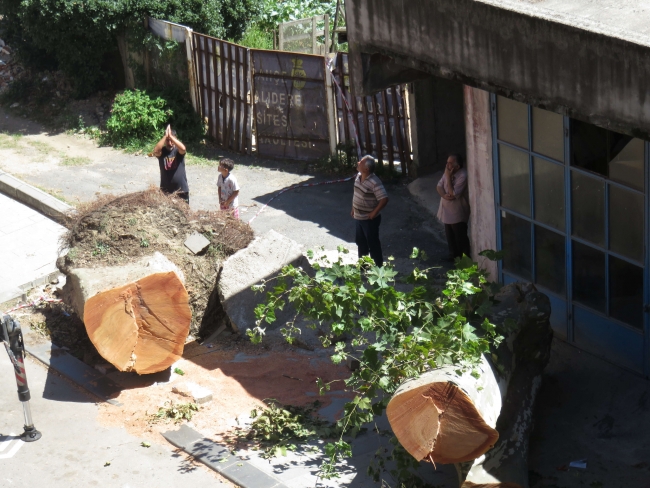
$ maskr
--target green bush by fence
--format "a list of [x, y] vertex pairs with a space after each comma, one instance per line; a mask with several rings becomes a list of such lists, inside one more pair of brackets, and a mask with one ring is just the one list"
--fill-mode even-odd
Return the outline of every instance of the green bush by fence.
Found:
[[161, 138], [168, 123], [177, 131], [179, 139], [186, 143], [198, 142], [204, 135], [203, 126], [199, 115], [194, 112], [190, 103], [186, 101], [185, 94], [177, 92], [175, 88], [170, 90], [149, 92], [138, 90], [127, 90], [116, 96], [111, 111], [111, 115], [106, 124], [106, 130], [100, 137], [101, 143], [124, 149], [135, 150], [139, 149], [151, 150], [156, 142]]

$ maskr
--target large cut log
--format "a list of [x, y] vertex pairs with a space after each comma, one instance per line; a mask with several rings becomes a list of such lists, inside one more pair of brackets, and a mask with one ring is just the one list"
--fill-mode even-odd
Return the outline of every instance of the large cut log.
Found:
[[499, 437], [495, 428], [501, 405], [501, 397], [497, 382], [486, 359], [484, 357], [478, 369], [480, 375], [477, 379], [468, 373], [459, 376], [456, 372], [457, 368], [449, 367], [429, 371], [418, 378], [407, 381], [401, 385], [387, 406], [387, 415], [393, 431], [402, 446], [418, 461], [429, 460], [435, 463], [448, 464], [474, 460], [493, 446]]
[[176, 266], [160, 254], [156, 254], [130, 265], [115, 267], [66, 269], [67, 280], [64, 289], [64, 299], [83, 320], [89, 337], [102, 357], [121, 371], [134, 371], [140, 374], [147, 374], [164, 370], [181, 357], [190, 326], [191, 314], [188, 295], [182, 281], [183, 276]]
[[404, 448], [418, 461], [429, 460], [435, 463], [465, 463], [478, 459], [472, 464], [459, 465], [460, 484], [467, 478], [466, 487], [498, 482], [500, 487], [527, 487], [527, 452], [533, 405], [543, 370], [549, 359], [552, 334], [549, 322], [550, 306], [548, 298], [529, 285], [515, 284], [503, 288], [497, 298], [499, 304], [490, 320], [501, 326], [508, 319], [513, 319], [517, 326], [512, 327], [508, 336], [489, 358], [484, 357], [480, 365], [478, 377], [472, 376], [469, 371], [459, 375], [454, 368], [443, 368], [430, 371], [401, 385], [388, 404], [387, 415], [394, 433]]

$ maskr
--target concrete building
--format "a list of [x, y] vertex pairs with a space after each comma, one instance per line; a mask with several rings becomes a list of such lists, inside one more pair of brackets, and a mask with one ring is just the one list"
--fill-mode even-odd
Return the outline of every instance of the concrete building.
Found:
[[648, 377], [650, 373], [650, 254], [648, 250], [650, 175], [650, 0], [346, 0], [351, 76], [356, 89], [367, 93], [397, 83], [414, 82], [420, 169], [431, 170], [441, 166], [447, 146], [464, 144], [470, 178], [471, 240], [474, 253], [484, 249], [505, 249], [507, 257], [490, 271], [501, 281], [531, 280], [552, 299], [553, 311], [552, 324], [558, 337]]

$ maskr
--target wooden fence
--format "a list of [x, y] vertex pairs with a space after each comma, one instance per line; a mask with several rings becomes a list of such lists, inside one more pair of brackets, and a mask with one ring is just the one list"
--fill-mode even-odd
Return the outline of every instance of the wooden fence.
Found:
[[[252, 62], [253, 50], [205, 35], [193, 33], [194, 64], [196, 68], [195, 80], [199, 111], [207, 122], [209, 134], [221, 147], [243, 153], [250, 153], [254, 147], [258, 149], [260, 134], [253, 134], [253, 71]], [[350, 105], [362, 152], [373, 155], [380, 165], [386, 164], [391, 171], [399, 164], [402, 174], [406, 174], [411, 158], [411, 150], [409, 142], [409, 128], [406, 105], [406, 85], [398, 85], [368, 96], [355, 96], [350, 90], [347, 53], [337, 53], [333, 72], [342, 90], [342, 95], [334, 86], [334, 107], [324, 106], [318, 97], [322, 109], [335, 111], [334, 117], [338, 143], [354, 145], [353, 131], [344, 97]], [[291, 78], [302, 70], [295, 67], [281, 69]], [[320, 136], [309, 146], [329, 145]], [[260, 80], [273, 76], [285, 76], [280, 73], [267, 73]], [[315, 150], [310, 152], [315, 156], [324, 151]], [[288, 116], [286, 120], [291, 123], [292, 118]], [[302, 153], [298, 159], [306, 158]], [[297, 58], [302, 55], [291, 56]], [[296, 133], [300, 132], [296, 126]]]
[[[355, 96], [350, 90], [348, 59], [347, 53], [338, 52], [336, 56], [334, 74], [352, 111], [352, 119], [356, 127], [362, 152], [366, 154], [372, 154], [380, 164], [387, 162], [389, 168], [393, 170], [396, 163], [400, 164], [402, 173], [406, 175], [408, 164], [411, 160], [411, 150], [409, 140], [409, 127], [406, 106], [406, 85], [397, 85], [376, 93], [370, 96]], [[337, 89], [336, 96], [336, 105], [339, 143], [354, 144], [354, 134], [349, 115], [348, 109], [342, 98], [340, 93]]]
[[200, 111], [207, 123], [209, 135], [224, 148], [244, 153], [250, 153], [252, 148], [251, 119], [251, 85], [250, 50], [241, 46], [198, 33], [193, 33], [193, 43], [196, 71], [196, 80]]

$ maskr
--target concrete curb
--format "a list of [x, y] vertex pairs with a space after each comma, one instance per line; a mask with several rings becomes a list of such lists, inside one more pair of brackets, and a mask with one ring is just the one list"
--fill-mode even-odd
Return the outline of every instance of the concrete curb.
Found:
[[61, 274], [61, 272], [55, 269], [40, 277], [18, 286], [0, 293], [0, 305], [4, 305], [6, 303], [18, 298], [21, 298], [23, 294], [32, 289], [48, 283]]
[[46, 216], [60, 222], [64, 222], [67, 213], [75, 208], [42, 191], [20, 180], [7, 172], [0, 171], [0, 192], [15, 200], [20, 202], [32, 208]]
[[53, 369], [83, 388], [93, 395], [102, 400], [113, 405], [122, 406], [120, 402], [110, 397], [120, 392], [122, 388], [104, 375], [99, 372], [68, 353], [63, 349], [53, 345], [49, 341], [45, 343], [37, 345], [25, 345], [25, 351], [48, 367]]
[[188, 426], [183, 424], [178, 431], [168, 431], [161, 434], [169, 442], [236, 484], [242, 488], [288, 488], [285, 484], [263, 472], [245, 460], [231, 454], [229, 449], [212, 441]]

